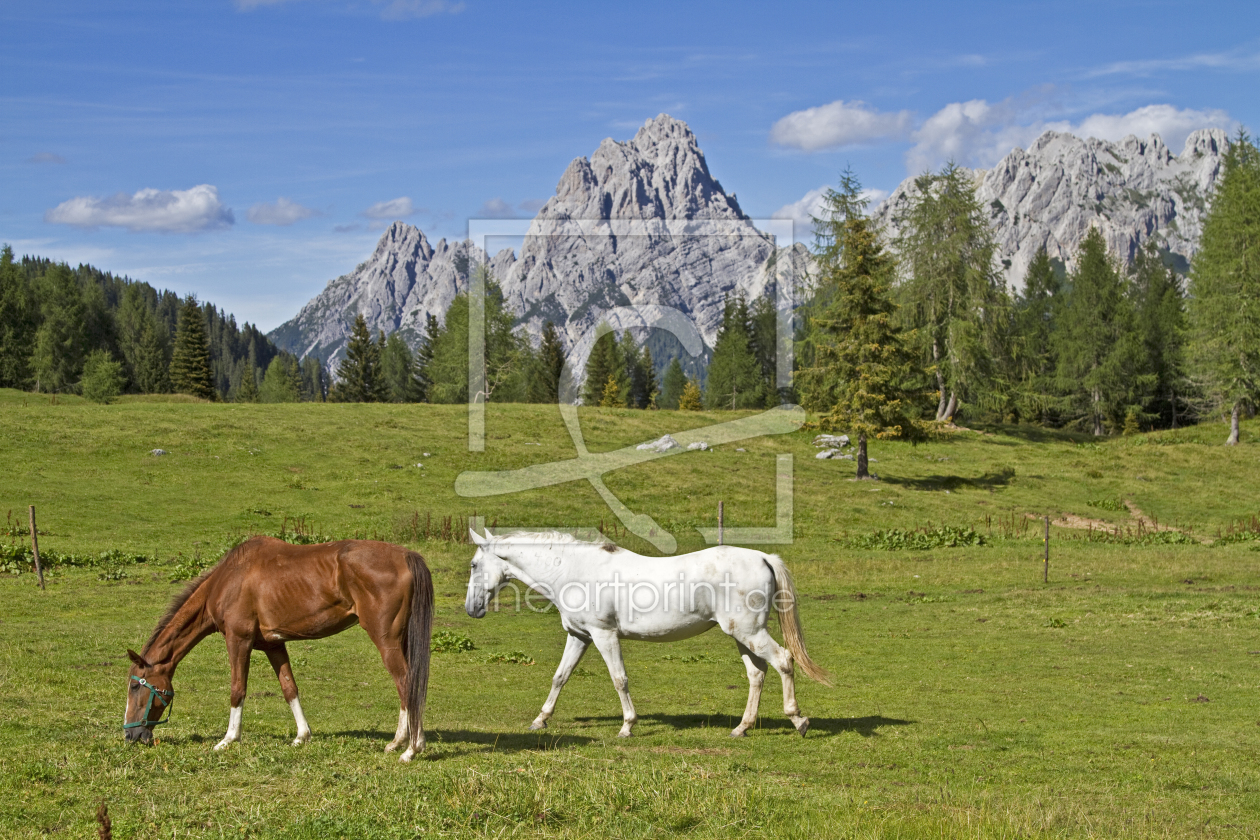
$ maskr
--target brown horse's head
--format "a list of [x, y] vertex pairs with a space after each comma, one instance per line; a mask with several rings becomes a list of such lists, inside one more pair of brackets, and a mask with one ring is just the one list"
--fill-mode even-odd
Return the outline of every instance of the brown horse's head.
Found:
[[153, 739], [153, 726], [162, 721], [163, 714], [168, 711], [173, 701], [174, 694], [171, 681], [171, 669], [160, 665], [153, 665], [132, 650], [127, 650], [128, 656], [133, 663], [129, 673], [127, 700], [124, 722], [126, 741], [151, 744]]

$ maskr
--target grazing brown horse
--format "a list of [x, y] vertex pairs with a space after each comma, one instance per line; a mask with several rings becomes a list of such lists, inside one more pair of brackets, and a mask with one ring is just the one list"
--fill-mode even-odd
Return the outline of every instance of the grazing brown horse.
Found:
[[370, 635], [396, 685], [400, 701], [398, 728], [386, 752], [408, 743], [400, 760], [407, 762], [425, 747], [422, 720], [427, 690], [434, 595], [430, 572], [419, 554], [398, 546], [374, 541], [343, 541], [306, 546], [292, 545], [271, 537], [253, 537], [227, 553], [218, 564], [197, 578], [172, 602], [140, 654], [128, 650], [132, 663], [124, 727], [128, 741], [152, 742], [152, 730], [173, 702], [172, 676], [176, 667], [192, 648], [213, 632], [224, 633], [231, 667], [231, 705], [228, 732], [214, 749], [221, 750], [238, 740], [252, 650], [265, 651], [298, 725], [295, 746], [309, 740], [310, 731], [301, 709], [285, 641], [325, 638], [358, 624]]

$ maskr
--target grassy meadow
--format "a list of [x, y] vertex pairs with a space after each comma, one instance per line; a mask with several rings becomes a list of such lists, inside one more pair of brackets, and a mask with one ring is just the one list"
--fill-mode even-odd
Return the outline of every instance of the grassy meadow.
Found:
[[[509, 469], [575, 455], [555, 406], [489, 405], [485, 453], [468, 452], [465, 408], [427, 405], [237, 405], [129, 400], [110, 406], [0, 390], [0, 518], [11, 511], [0, 545], [25, 542], [26, 506], [37, 505], [41, 552], [79, 557], [79, 565], [53, 565], [42, 593], [29, 572], [0, 574], [0, 837], [94, 837], [97, 804], [107, 802], [116, 838], [714, 837], [1033, 838], [1260, 837], [1260, 540], [1227, 536], [1260, 510], [1260, 422], [1244, 423], [1242, 445], [1227, 449], [1223, 424], [1104, 440], [1022, 427], [957, 432], [929, 444], [873, 443], [875, 482], [852, 481], [853, 462], [817, 460], [808, 430], [689, 452], [607, 474], [605, 484], [634, 512], [648, 514], [677, 537], [680, 552], [704, 547], [695, 527], [712, 527], [722, 499], [728, 526], [773, 526], [775, 456], [794, 454], [794, 542], [774, 548], [795, 572], [809, 653], [836, 676], [833, 690], [799, 679], [798, 698], [813, 727], [802, 741], [782, 715], [778, 677], [768, 676], [758, 728], [740, 741], [727, 736], [743, 710], [748, 685], [732, 642], [718, 631], [675, 645], [624, 644], [630, 687], [640, 718], [633, 739], [616, 739], [621, 710], [601, 659], [592, 649], [565, 690], [548, 731], [528, 734], [565, 642], [557, 615], [503, 607], [476, 621], [462, 611], [470, 547], [440, 533], [448, 516], [457, 534], [473, 511], [500, 526], [600, 526], [627, 548], [650, 550], [611, 526], [613, 516], [586, 481], [508, 496], [464, 500], [452, 488], [460, 471]], [[360, 630], [288, 647], [314, 738], [293, 748], [294, 723], [264, 656], [254, 656], [241, 744], [213, 753], [228, 721], [228, 667], [221, 637], [207, 638], [176, 671], [174, 716], [151, 749], [122, 741], [127, 647], [139, 648], [186, 575], [245, 533], [294, 533], [375, 537], [416, 546], [435, 572], [438, 628], [473, 640], [475, 650], [434, 654], [423, 758], [408, 766], [382, 751], [396, 724], [397, 696], [374, 648]], [[732, 414], [590, 410], [581, 415], [586, 445], [598, 452], [729, 419]], [[942, 525], [980, 544], [901, 551], [887, 529], [943, 535]], [[1026, 515], [1052, 516], [1050, 583], [1043, 583], [1041, 523]], [[1191, 536], [1180, 542], [1148, 535], [1154, 521]]]

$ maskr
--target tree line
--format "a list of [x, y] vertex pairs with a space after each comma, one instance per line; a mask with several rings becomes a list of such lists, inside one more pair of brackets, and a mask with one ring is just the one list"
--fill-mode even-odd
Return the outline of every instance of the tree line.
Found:
[[797, 339], [795, 394], [822, 426], [859, 436], [858, 476], [866, 475], [865, 444], [868, 438], [914, 438], [955, 419], [1078, 428], [1099, 435], [1168, 428], [1210, 417], [1231, 418], [1230, 443], [1237, 443], [1239, 415], [1253, 413], [1260, 384], [1260, 155], [1248, 136], [1240, 131], [1227, 152], [1188, 278], [1180, 277], [1154, 243], [1148, 242], [1127, 269], [1111, 256], [1097, 226], [1087, 231], [1070, 272], [1041, 249], [1029, 266], [1021, 292], [1009, 293], [998, 270], [994, 237], [967, 175], [952, 164], [916, 179], [915, 195], [898, 219], [900, 234], [889, 242], [866, 215], [859, 181], [847, 170], [827, 196], [822, 217], [816, 220], [816, 292], [802, 310]]
[[279, 349], [252, 324], [237, 325], [235, 317], [212, 305], [82, 264], [75, 268], [40, 257], [15, 258], [11, 246], [0, 251], [0, 386], [45, 392], [81, 392], [90, 398], [106, 400], [120, 393], [152, 394], [187, 393], [207, 399], [230, 400], [255, 392], [255, 399], [282, 401], [295, 391], [297, 399], [322, 400], [327, 394], [329, 379], [318, 359], [300, 359]]

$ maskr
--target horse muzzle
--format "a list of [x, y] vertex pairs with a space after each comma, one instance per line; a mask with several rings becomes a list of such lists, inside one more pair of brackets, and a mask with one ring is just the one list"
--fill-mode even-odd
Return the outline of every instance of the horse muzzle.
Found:
[[141, 726], [125, 729], [125, 738], [128, 743], [133, 743], [138, 742], [147, 745], [152, 745], [153, 739], [153, 733], [150, 727]]

